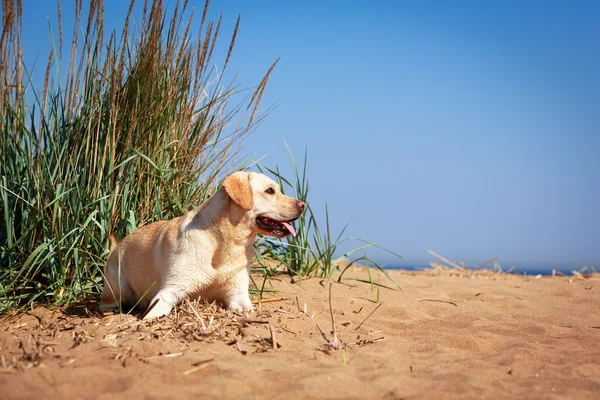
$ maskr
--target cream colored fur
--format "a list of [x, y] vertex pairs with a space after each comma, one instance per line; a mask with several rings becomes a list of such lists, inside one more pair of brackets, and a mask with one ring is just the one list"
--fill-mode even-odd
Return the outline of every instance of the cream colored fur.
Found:
[[221, 188], [208, 200], [198, 208], [172, 220], [156, 222], [138, 229], [117, 244], [111, 241], [111, 250], [105, 267], [105, 284], [100, 301], [100, 309], [104, 311], [116, 308], [121, 303], [131, 306], [137, 303], [144, 308], [152, 306], [143, 319], [156, 318], [170, 313], [174, 307], [186, 298], [194, 299], [200, 297], [208, 301], [220, 301], [230, 310], [253, 310], [249, 294], [249, 271], [253, 256], [253, 245], [257, 233], [280, 236], [256, 224], [256, 217], [267, 217], [276, 221], [290, 221], [299, 217], [305, 207], [304, 203], [282, 194], [278, 185], [265, 175], [249, 172], [237, 172], [228, 177]]

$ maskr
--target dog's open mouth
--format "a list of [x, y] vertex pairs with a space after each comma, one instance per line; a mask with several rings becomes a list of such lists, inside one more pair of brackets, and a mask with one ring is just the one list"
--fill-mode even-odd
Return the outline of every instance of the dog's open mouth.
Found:
[[261, 216], [256, 219], [258, 225], [265, 230], [270, 232], [278, 236], [286, 236], [290, 234], [293, 236], [296, 236], [296, 232], [294, 228], [291, 224], [292, 221], [277, 221], [267, 217]]

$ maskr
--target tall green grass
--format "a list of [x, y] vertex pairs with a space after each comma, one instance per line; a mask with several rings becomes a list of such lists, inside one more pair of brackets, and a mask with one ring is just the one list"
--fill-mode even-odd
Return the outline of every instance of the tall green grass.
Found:
[[177, 216], [198, 205], [212, 193], [219, 181], [235, 164], [241, 142], [264, 115], [257, 111], [275, 61], [254, 91], [241, 92], [235, 80], [227, 80], [225, 76], [240, 22], [239, 18], [228, 44], [228, 52], [217, 71], [212, 58], [222, 22], [207, 19], [208, 0], [200, 17], [198, 35], [192, 35], [191, 26], [195, 16], [186, 9], [188, 2], [175, 1], [171, 12], [167, 12], [162, 0], [145, 2], [139, 31], [131, 27], [133, 0], [121, 32], [104, 33], [103, 0], [91, 0], [88, 15], [83, 15], [82, 0], [76, 0], [72, 47], [63, 50], [63, 31], [59, 2], [58, 31], [52, 33], [43, 89], [33, 88], [31, 72], [22, 62], [21, 29], [22, 5], [20, 0], [2, 0], [2, 32], [0, 46], [0, 313], [35, 302], [66, 304], [96, 296], [102, 281], [102, 271], [110, 233], [122, 237], [140, 225]]

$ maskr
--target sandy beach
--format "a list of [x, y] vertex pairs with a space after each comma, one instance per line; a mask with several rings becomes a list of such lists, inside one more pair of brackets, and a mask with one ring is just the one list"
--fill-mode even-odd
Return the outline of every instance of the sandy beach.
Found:
[[[34, 309], [27, 313], [3, 318], [0, 324], [0, 391], [2, 399], [59, 398], [135, 398], [156, 399], [179, 398], [260, 398], [275, 399], [308, 398], [362, 399], [369, 398], [398, 399], [442, 398], [481, 399], [516, 398], [540, 399], [553, 398], [592, 399], [600, 397], [600, 278], [599, 274], [538, 278], [486, 272], [435, 269], [421, 272], [391, 271], [391, 275], [402, 290], [373, 290], [370, 284], [351, 280], [333, 284], [331, 302], [338, 343], [333, 342], [328, 282], [315, 278], [292, 283], [286, 274], [271, 279], [276, 292], [264, 296], [273, 300], [259, 304], [256, 312], [248, 315], [236, 314], [219, 309], [216, 305], [185, 304], [177, 313], [155, 322], [142, 322], [133, 315], [102, 315], [77, 308], [70, 310]], [[367, 279], [366, 272], [357, 267], [348, 277]], [[386, 277], [375, 275], [375, 280], [387, 285]]]

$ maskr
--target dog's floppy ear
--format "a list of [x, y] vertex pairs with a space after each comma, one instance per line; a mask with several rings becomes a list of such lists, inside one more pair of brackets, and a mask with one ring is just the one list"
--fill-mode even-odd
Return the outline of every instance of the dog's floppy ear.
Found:
[[245, 211], [250, 211], [253, 207], [253, 195], [250, 183], [250, 173], [236, 172], [225, 179], [223, 186], [230, 198]]

